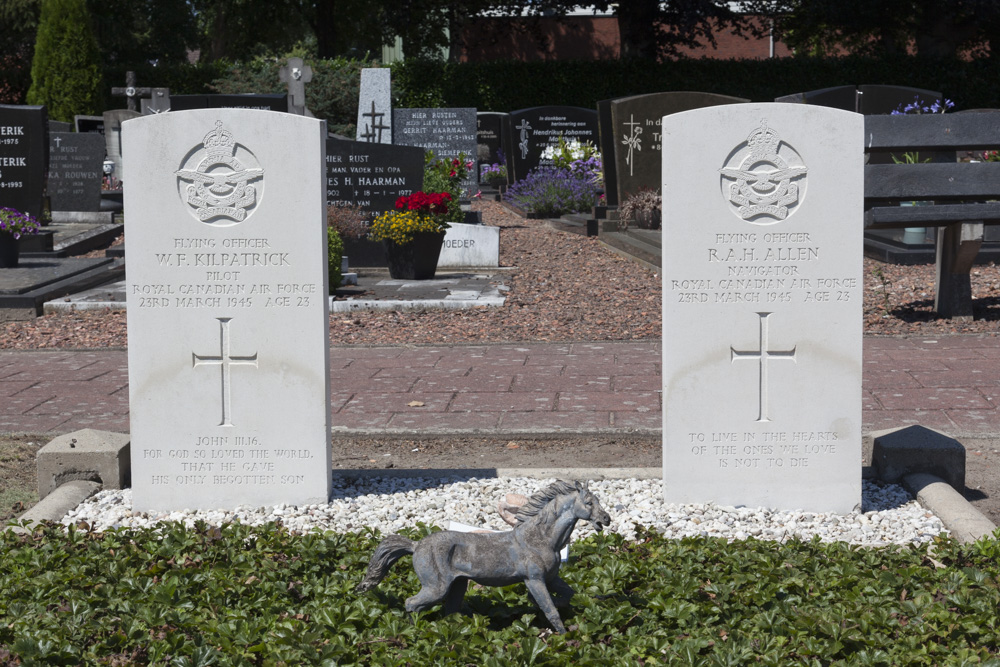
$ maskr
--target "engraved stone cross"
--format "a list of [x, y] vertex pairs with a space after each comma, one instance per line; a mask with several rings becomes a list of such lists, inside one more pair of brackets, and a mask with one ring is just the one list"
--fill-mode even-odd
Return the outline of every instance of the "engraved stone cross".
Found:
[[289, 100], [289, 112], [298, 115], [312, 116], [306, 108], [305, 89], [305, 83], [312, 81], [313, 71], [310, 66], [304, 64], [301, 58], [293, 57], [288, 60], [287, 64], [279, 68], [279, 79], [287, 85]]
[[222, 417], [220, 426], [233, 426], [231, 419], [231, 366], [240, 365], [257, 367], [257, 353], [247, 356], [232, 356], [230, 352], [231, 346], [229, 325], [232, 318], [221, 317], [217, 318], [220, 324], [220, 354], [216, 356], [202, 356], [192, 352], [193, 367], [204, 365], [217, 365], [221, 366], [222, 386]]
[[731, 363], [740, 360], [759, 360], [759, 412], [757, 422], [769, 422], [768, 405], [768, 360], [772, 358], [780, 360], [790, 360], [796, 363], [796, 347], [783, 351], [774, 351], [769, 349], [768, 316], [774, 313], [764, 312], [758, 312], [759, 322], [759, 347], [757, 351], [739, 351], [731, 346]]
[[126, 71], [126, 83], [125, 87], [112, 87], [112, 95], [117, 96], [125, 96], [127, 99], [127, 108], [132, 111], [136, 111], [136, 99], [144, 95], [149, 95], [151, 91], [149, 87], [141, 88], [136, 88], [136, 75], [134, 71]]
[[370, 118], [370, 124], [366, 124], [364, 132], [360, 137], [371, 143], [382, 143], [383, 131], [390, 129], [390, 126], [384, 125], [383, 121], [384, 113], [377, 113], [376, 108], [375, 101], [372, 100], [370, 112], [362, 114], [362, 118]]

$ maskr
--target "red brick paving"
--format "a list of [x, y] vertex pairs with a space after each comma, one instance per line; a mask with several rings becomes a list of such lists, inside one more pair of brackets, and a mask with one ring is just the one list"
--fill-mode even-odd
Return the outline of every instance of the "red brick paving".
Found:
[[[498, 434], [617, 432], [658, 433], [660, 426], [660, 342], [637, 342], [486, 345], [417, 347], [333, 348], [331, 355], [332, 421], [337, 431], [360, 433], [397, 432], [432, 433], [455, 432]], [[864, 339], [863, 387], [863, 430], [867, 432], [918, 423], [957, 436], [1000, 436], [1000, 337], [954, 336]], [[83, 428], [128, 431], [127, 353], [120, 350], [102, 351], [0, 351], [0, 431], [57, 434]]]

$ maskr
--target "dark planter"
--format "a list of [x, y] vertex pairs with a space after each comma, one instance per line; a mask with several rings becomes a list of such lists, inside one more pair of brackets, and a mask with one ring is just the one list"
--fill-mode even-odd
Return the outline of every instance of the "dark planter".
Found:
[[11, 234], [7, 232], [0, 232], [0, 268], [17, 268], [19, 260], [19, 241]]
[[637, 210], [634, 214], [636, 227], [640, 229], [656, 229], [660, 228], [661, 218], [660, 210]]
[[400, 245], [390, 241], [384, 241], [385, 254], [390, 275], [393, 279], [414, 280], [424, 280], [434, 278], [445, 233], [419, 232], [414, 234], [414, 240], [410, 243]]

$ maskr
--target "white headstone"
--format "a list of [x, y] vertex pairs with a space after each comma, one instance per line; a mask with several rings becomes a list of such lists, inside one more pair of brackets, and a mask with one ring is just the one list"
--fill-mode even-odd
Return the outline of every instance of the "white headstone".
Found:
[[124, 195], [130, 246], [126, 261], [133, 504], [136, 510], [167, 510], [327, 502], [331, 486], [327, 272], [324, 186], [326, 122], [285, 113], [238, 109], [206, 109], [145, 116], [122, 124], [129, 178]]
[[663, 191], [663, 457], [665, 500], [674, 503], [700, 503], [846, 513], [861, 503], [863, 116], [851, 112], [786, 104], [734, 104], [663, 116]]
[[438, 263], [438, 268], [454, 267], [489, 268], [499, 266], [499, 228], [477, 224], [452, 223], [446, 232]]
[[374, 143], [392, 144], [392, 118], [390, 68], [365, 68], [361, 70], [359, 101], [357, 120], [356, 140]]

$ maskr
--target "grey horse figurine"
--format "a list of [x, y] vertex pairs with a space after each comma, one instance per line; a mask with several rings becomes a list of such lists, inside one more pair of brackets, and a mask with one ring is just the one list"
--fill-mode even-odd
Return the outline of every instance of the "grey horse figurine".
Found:
[[560, 552], [569, 542], [578, 520], [590, 521], [598, 532], [610, 523], [610, 517], [584, 483], [558, 481], [533, 496], [516, 513], [517, 524], [513, 530], [495, 533], [436, 532], [416, 542], [399, 535], [392, 535], [382, 540], [371, 557], [365, 577], [355, 590], [361, 592], [371, 590], [384, 578], [392, 565], [405, 554], [413, 553], [413, 566], [422, 586], [420, 592], [406, 600], [405, 607], [408, 612], [424, 611], [443, 601], [445, 614], [460, 611], [469, 580], [488, 586], [505, 586], [524, 581], [532, 597], [557, 633], [566, 632], [550, 591], [558, 597], [560, 606], [568, 603], [575, 591], [557, 575], [561, 563]]

